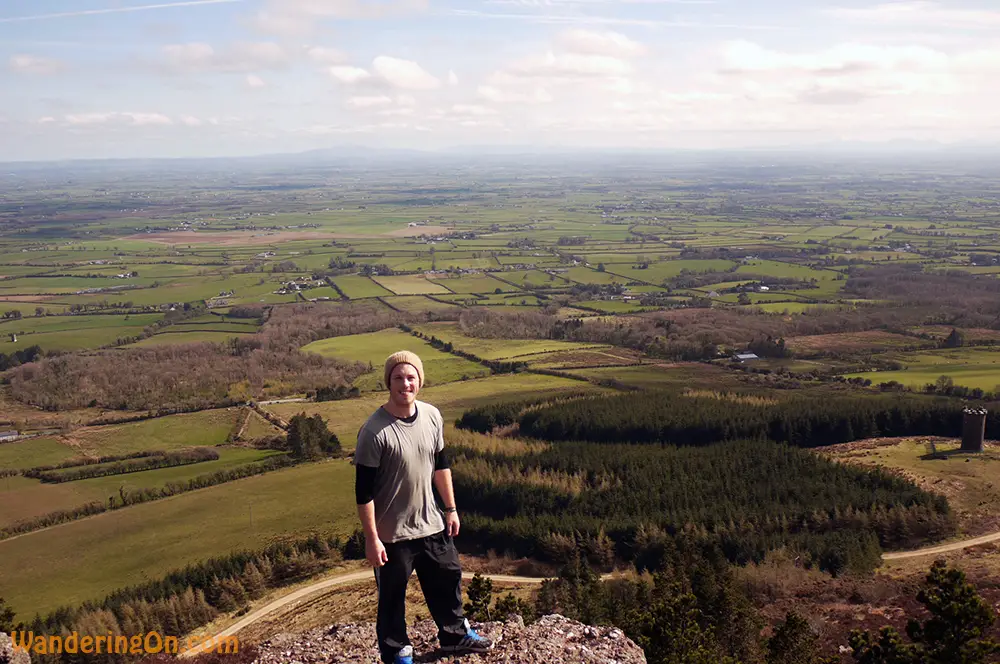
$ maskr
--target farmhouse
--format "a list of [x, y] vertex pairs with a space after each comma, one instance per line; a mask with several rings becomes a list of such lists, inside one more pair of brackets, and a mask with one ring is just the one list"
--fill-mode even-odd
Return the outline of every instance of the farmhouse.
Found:
[[8, 442], [13, 441], [19, 438], [19, 432], [16, 430], [7, 430], [3, 431], [0, 431], [0, 442]]
[[738, 361], [743, 362], [749, 361], [756, 360], [760, 359], [759, 356], [754, 353], [743, 353], [739, 354], [736, 354], [735, 357]]

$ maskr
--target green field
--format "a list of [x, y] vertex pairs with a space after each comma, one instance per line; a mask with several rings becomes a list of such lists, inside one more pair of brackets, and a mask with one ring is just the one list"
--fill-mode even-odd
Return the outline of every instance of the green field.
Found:
[[[0, 322], [0, 353], [6, 353], [39, 344], [44, 350], [78, 350], [111, 344], [121, 337], [135, 336], [141, 333], [145, 327], [159, 320], [162, 316], [158, 314], [128, 315], [78, 315], [33, 317], [12, 321]], [[11, 332], [17, 335], [17, 343], [13, 342], [10, 337]]]
[[279, 537], [300, 538], [311, 530], [347, 534], [358, 524], [353, 489], [354, 468], [345, 460], [332, 460], [277, 471], [99, 515], [0, 542], [0, 555], [5, 567], [18, 573], [0, 575], [0, 593], [23, 619], [59, 606], [97, 599], [117, 588], [157, 578], [171, 570], [239, 549], [257, 549]]
[[955, 385], [981, 389], [992, 392], [1000, 387], [1000, 350], [967, 348], [927, 351], [891, 356], [908, 368], [898, 371], [886, 371], [846, 374], [846, 377], [858, 377], [872, 380], [873, 384], [878, 384], [895, 381], [913, 388], [923, 388], [926, 384], [934, 383], [941, 376], [948, 376], [952, 378]]
[[417, 328], [428, 337], [435, 336], [443, 341], [452, 343], [456, 348], [473, 354], [481, 358], [490, 360], [520, 358], [524, 356], [556, 351], [606, 347], [606, 344], [577, 343], [554, 340], [486, 339], [467, 336], [460, 331], [457, 323], [443, 322], [423, 325]]
[[373, 333], [331, 338], [314, 342], [303, 347], [302, 351], [353, 361], [359, 361], [371, 364], [374, 370], [358, 378], [355, 384], [363, 390], [383, 390], [383, 366], [386, 358], [396, 351], [407, 350], [418, 353], [424, 365], [426, 386], [437, 385], [462, 379], [489, 375], [489, 369], [475, 362], [435, 349], [428, 343], [406, 332], [393, 328]]
[[837, 308], [843, 306], [851, 307], [848, 305], [842, 305], [827, 303], [787, 302], [774, 302], [758, 304], [754, 302], [757, 307], [763, 311], [771, 313], [779, 313], [800, 314], [805, 312], [823, 309]]
[[[407, 312], [417, 313], [427, 311], [456, 311], [461, 309], [458, 305], [447, 302], [439, 301], [426, 296], [418, 295], [411, 296], [391, 296], [380, 298], [387, 304], [396, 309]], [[439, 297], [446, 298], [455, 297], [452, 295], [445, 295], [443, 296], [434, 296], [435, 298]]]
[[446, 288], [421, 276], [411, 275], [406, 276], [398, 276], [376, 277], [373, 279], [381, 286], [398, 295], [448, 294], [450, 292]]
[[69, 438], [81, 453], [96, 455], [117, 455], [146, 450], [167, 450], [198, 446], [212, 446], [224, 443], [238, 415], [238, 408], [224, 408], [167, 416], [136, 422], [95, 427], [85, 427], [72, 432]]
[[359, 299], [391, 295], [392, 293], [370, 279], [371, 278], [360, 276], [340, 276], [333, 280], [337, 286], [349, 299]]
[[488, 294], [495, 293], [498, 289], [502, 292], [509, 292], [517, 289], [488, 275], [475, 275], [473, 276], [463, 276], [455, 278], [436, 278], [432, 281], [454, 293], [463, 294], [475, 293]]
[[55, 464], [80, 455], [77, 450], [52, 438], [34, 438], [16, 442], [0, 443], [0, 469], [25, 469], [38, 466]]
[[58, 483], [46, 484], [34, 479], [19, 477], [0, 479], [0, 527], [37, 517], [53, 511], [71, 509], [92, 501], [106, 503], [109, 496], [118, 496], [120, 490], [126, 490], [161, 487], [170, 482], [182, 482], [198, 476], [236, 467], [260, 460], [278, 453], [273, 451], [241, 448], [218, 448], [220, 458], [216, 460], [167, 468]]
[[216, 331], [202, 331], [198, 330], [180, 331], [168, 328], [164, 331], [132, 344], [129, 344], [125, 347], [146, 347], [178, 344], [207, 342], [216, 343], [227, 343], [229, 339], [249, 336], [250, 333], [240, 333]]
[[[553, 376], [526, 373], [496, 375], [469, 381], [462, 381], [429, 387], [420, 391], [418, 399], [440, 408], [447, 426], [469, 408], [498, 400], [529, 397], [535, 395], [555, 395], [563, 392], [585, 390], [604, 390], [588, 383]], [[317, 413], [323, 416], [346, 449], [354, 449], [358, 430], [371, 414], [386, 401], [386, 393], [372, 393], [359, 399], [314, 403], [298, 403], [272, 404], [265, 407], [286, 420], [302, 411], [310, 415]]]

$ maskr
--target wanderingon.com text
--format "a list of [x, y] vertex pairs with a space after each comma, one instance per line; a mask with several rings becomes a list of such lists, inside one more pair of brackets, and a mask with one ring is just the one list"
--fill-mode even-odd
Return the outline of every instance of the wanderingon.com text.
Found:
[[184, 639], [183, 648], [179, 636], [163, 636], [154, 630], [143, 635], [116, 635], [110, 632], [105, 635], [81, 634], [75, 631], [69, 634], [48, 636], [30, 631], [16, 631], [10, 634], [15, 651], [22, 651], [37, 655], [54, 654], [180, 654], [190, 651], [209, 653], [236, 654], [239, 650], [238, 638], [234, 636], [208, 637], [189, 636]]

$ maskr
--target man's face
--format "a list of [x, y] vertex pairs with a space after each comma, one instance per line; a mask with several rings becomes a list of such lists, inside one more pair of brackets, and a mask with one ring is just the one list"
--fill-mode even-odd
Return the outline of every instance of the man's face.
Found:
[[401, 363], [395, 366], [390, 375], [390, 399], [398, 406], [407, 407], [414, 403], [420, 387], [419, 374], [411, 364]]

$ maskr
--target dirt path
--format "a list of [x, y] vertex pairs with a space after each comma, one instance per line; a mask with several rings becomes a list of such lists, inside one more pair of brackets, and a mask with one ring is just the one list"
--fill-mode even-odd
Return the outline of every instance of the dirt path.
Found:
[[[367, 569], [362, 571], [340, 575], [309, 585], [273, 601], [247, 614], [234, 624], [210, 637], [205, 637], [201, 640], [209, 647], [223, 638], [235, 635], [241, 630], [273, 612], [295, 601], [325, 590], [338, 586], [361, 582], [370, 581], [374, 592], [374, 578], [372, 569]], [[533, 584], [540, 584], [546, 579], [538, 577], [529, 577], [505, 575], [485, 574], [484, 576], [498, 582]], [[199, 654], [200, 649], [193, 649], [181, 654], [182, 657], [189, 657]], [[473, 578], [474, 574], [465, 572], [462, 578], [469, 579]]]
[[961, 550], [970, 547], [993, 542], [1000, 540], [1000, 532], [995, 532], [984, 535], [948, 544], [934, 546], [908, 551], [883, 553], [883, 560], [898, 560], [933, 555]]

